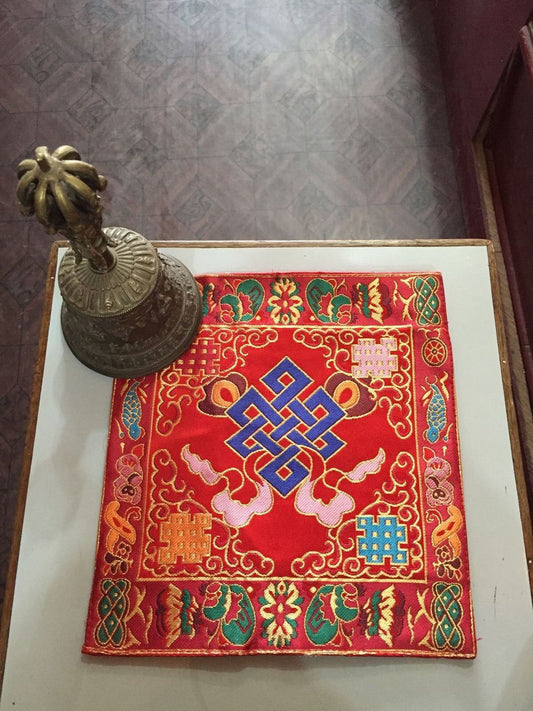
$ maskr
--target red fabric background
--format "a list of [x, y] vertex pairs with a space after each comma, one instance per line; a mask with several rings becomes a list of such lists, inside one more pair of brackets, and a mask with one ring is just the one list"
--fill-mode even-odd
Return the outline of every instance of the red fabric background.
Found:
[[168, 368], [150, 377], [115, 382], [94, 581], [83, 651], [96, 654], [151, 655], [278, 653], [327, 653], [471, 657], [475, 652], [450, 344], [441, 274], [255, 274], [199, 277], [204, 309], [202, 327], [192, 348]]

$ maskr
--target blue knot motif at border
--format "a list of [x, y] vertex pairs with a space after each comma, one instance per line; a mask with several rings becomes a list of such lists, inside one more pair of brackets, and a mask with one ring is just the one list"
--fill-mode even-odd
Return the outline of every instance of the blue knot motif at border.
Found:
[[328, 394], [322, 387], [318, 387], [307, 397], [301, 396], [305, 389], [312, 383], [312, 379], [286, 356], [282, 361], [260, 380], [271, 391], [272, 397], [269, 402], [254, 386], [250, 387], [226, 412], [240, 428], [239, 432], [227, 439], [226, 443], [245, 459], [251, 454], [263, 450], [273, 456], [258, 472], [274, 488], [285, 497], [310, 474], [309, 468], [300, 460], [303, 449], [309, 449], [321, 455], [325, 461], [338, 452], [346, 443], [330, 430], [344, 417], [344, 411]]

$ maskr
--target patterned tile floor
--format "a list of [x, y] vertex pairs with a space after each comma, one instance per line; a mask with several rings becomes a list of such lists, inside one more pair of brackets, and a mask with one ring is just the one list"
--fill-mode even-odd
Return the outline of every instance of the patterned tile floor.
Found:
[[134, 227], [152, 240], [452, 238], [465, 236], [454, 171], [429, 0], [68, 0], [3, 0], [0, 10], [0, 586], [5, 579], [19, 472], [21, 466], [50, 237], [37, 224], [18, 215], [14, 194], [16, 165], [39, 145], [72, 144], [110, 180], [105, 195], [105, 223]]

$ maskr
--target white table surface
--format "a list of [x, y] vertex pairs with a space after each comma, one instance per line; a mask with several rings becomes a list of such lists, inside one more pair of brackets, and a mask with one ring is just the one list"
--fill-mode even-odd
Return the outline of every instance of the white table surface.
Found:
[[59, 322], [60, 296], [54, 296], [22, 538], [0, 711], [156, 711], [169, 709], [319, 710], [438, 710], [533, 709], [533, 617], [498, 356], [486, 246], [461, 246], [166, 248], [161, 250], [179, 258], [195, 273], [266, 271], [442, 271], [454, 357], [474, 610], [479, 653], [475, 660], [353, 657], [271, 656], [227, 658], [125, 659], [83, 656], [80, 651], [92, 578], [112, 381], [80, 365], [63, 341]]

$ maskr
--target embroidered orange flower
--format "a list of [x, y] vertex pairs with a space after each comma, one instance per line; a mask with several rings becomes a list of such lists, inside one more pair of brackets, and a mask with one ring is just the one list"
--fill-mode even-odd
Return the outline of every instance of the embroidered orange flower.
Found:
[[302, 300], [299, 294], [300, 288], [298, 283], [287, 277], [278, 277], [270, 286], [272, 296], [268, 300], [267, 311], [270, 312], [272, 320], [277, 324], [288, 325], [297, 323], [304, 309]]

